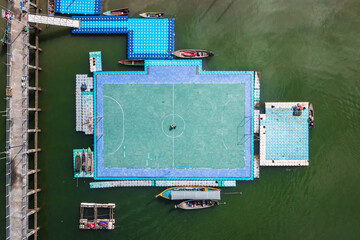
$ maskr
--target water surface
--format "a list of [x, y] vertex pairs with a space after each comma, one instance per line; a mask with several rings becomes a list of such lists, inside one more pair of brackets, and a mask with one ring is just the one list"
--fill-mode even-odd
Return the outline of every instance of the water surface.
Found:
[[[310, 101], [314, 105], [316, 117], [316, 127], [310, 135], [310, 166], [301, 168], [261, 168], [261, 178], [250, 182], [238, 182], [237, 188], [223, 189], [224, 193], [239, 192], [243, 194], [224, 194], [221, 200], [227, 203], [214, 209], [192, 212], [173, 210], [173, 202], [152, 198], [162, 189], [152, 188], [124, 188], [97, 190], [90, 190], [87, 180], [74, 180], [72, 176], [72, 149], [91, 146], [93, 138], [75, 132], [75, 73], [89, 73], [88, 51], [102, 50], [104, 70], [128, 70], [132, 68], [118, 66], [117, 61], [126, 57], [126, 35], [72, 36], [69, 29], [44, 25], [40, 38], [41, 49], [40, 64], [43, 69], [40, 75], [40, 85], [43, 90], [40, 95], [40, 126], [42, 130], [39, 136], [41, 149], [39, 182], [43, 191], [39, 194], [41, 210], [39, 215], [40, 239], [238, 239], [360, 239], [359, 176], [360, 157], [359, 138], [360, 83], [359, 78], [360, 50], [360, 2], [356, 0], [340, 1], [305, 0], [301, 1], [271, 0], [259, 0], [147, 1], [125, 1], [105, 0], [102, 4], [104, 9], [129, 6], [132, 18], [145, 11], [164, 11], [170, 17], [175, 17], [176, 48], [196, 48], [213, 50], [217, 55], [204, 63], [206, 70], [255, 70], [261, 72], [261, 103], [268, 101]], [[83, 201], [116, 203], [116, 229], [111, 232], [91, 232], [78, 230], [79, 204]], [[5, 66], [1, 64], [0, 98], [1, 110], [4, 110]], [[0, 218], [5, 219], [5, 202], [3, 189], [0, 199]], [[0, 118], [0, 142], [5, 143], [4, 118]], [[0, 175], [0, 185], [4, 187], [5, 160], [1, 160]], [[3, 220], [0, 236], [5, 236], [5, 225]], [[6, 61], [3, 49], [0, 61]], [[42, 9], [46, 8], [46, 1], [42, 1]], [[5, 5], [5, 0], [0, 0], [0, 5]]]

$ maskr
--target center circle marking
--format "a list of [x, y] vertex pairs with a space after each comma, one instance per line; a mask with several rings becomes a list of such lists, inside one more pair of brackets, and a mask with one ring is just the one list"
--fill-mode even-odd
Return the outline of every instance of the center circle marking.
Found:
[[[177, 114], [169, 114], [164, 117], [161, 124], [162, 125], [161, 127], [164, 134], [168, 137], [172, 138], [176, 138], [182, 136], [185, 130], [185, 121], [182, 116], [181, 116]], [[170, 132], [169, 128], [171, 124], [175, 124], [176, 125], [176, 129], [172, 129]], [[182, 123], [183, 125], [180, 124]]]

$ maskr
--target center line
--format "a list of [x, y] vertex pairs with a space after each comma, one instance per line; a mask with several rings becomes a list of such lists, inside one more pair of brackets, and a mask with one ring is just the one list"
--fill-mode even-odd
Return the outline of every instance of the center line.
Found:
[[[173, 124], [175, 124], [174, 121], [175, 115], [174, 100], [175, 102], [174, 93], [174, 82], [172, 88], [173, 86]], [[175, 148], [174, 145], [175, 139], [174, 134], [175, 136], [175, 131], [171, 131], [173, 132], [173, 165], [172, 163], [174, 169], [174, 152]]]

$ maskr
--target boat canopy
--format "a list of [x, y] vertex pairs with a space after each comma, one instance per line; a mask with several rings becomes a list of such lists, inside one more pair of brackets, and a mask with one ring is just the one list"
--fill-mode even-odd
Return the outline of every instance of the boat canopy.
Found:
[[220, 200], [220, 191], [218, 190], [212, 190], [210, 191], [172, 191], [171, 194], [170, 199], [173, 200], [189, 200], [187, 199], [196, 200]]

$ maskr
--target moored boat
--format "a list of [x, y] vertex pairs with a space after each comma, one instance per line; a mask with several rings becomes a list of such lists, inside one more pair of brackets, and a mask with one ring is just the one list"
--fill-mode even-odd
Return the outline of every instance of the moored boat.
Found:
[[184, 49], [182, 50], [178, 50], [170, 54], [179, 58], [206, 58], [210, 56], [213, 56], [214, 54], [213, 52], [205, 50], [188, 49]]
[[133, 59], [127, 59], [123, 60], [117, 62], [123, 65], [134, 66], [144, 66], [144, 64], [145, 60], [137, 59], [131, 60]]
[[175, 187], [169, 188], [154, 197], [158, 197], [160, 196], [167, 199], [172, 200], [190, 200], [188, 199], [197, 200], [220, 200], [220, 189], [211, 187], [194, 187], [191, 186], [187, 187]]
[[309, 109], [309, 128], [314, 128], [314, 111], [313, 106], [310, 102]]
[[82, 171], [86, 171], [86, 156], [85, 151], [83, 148], [82, 155]]
[[176, 208], [180, 208], [185, 210], [189, 210], [202, 209], [213, 207], [220, 204], [218, 203], [220, 202], [213, 200], [186, 200], [188, 201], [184, 201], [179, 204], [174, 206]]
[[75, 172], [78, 172], [76, 173], [80, 172], [81, 163], [81, 159], [80, 154], [79, 152], [76, 153], [75, 164]]
[[89, 147], [87, 151], [87, 172], [92, 173], [93, 171], [93, 155], [91, 150], [90, 147]]
[[114, 9], [104, 12], [103, 15], [110, 16], [119, 16], [128, 15], [129, 11], [129, 9], [127, 8], [122, 8], [118, 9]]
[[145, 12], [147, 13], [142, 13], [138, 15], [144, 18], [164, 18], [164, 12]]

